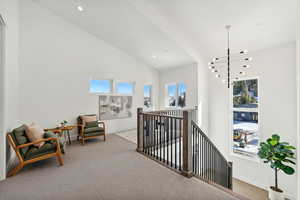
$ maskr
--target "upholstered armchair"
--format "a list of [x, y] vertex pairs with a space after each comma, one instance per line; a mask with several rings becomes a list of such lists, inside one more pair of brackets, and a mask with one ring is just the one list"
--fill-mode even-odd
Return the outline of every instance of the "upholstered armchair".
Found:
[[95, 114], [91, 114], [89, 115], [81, 115], [77, 118], [78, 126], [78, 138], [82, 145], [84, 145], [85, 140], [86, 140], [102, 136], [104, 137], [104, 142], [106, 139], [105, 130], [105, 126], [104, 122], [97, 120], [97, 115]]
[[[26, 129], [26, 125], [22, 125], [11, 132], [7, 134], [7, 138], [10, 144], [14, 150], [18, 159], [19, 159], [19, 164], [12, 170], [8, 174], [8, 176], [13, 176], [25, 166], [25, 165], [53, 157], [57, 157], [59, 164], [63, 166], [63, 162], [62, 155], [63, 149], [62, 145], [59, 140], [54, 133], [48, 132], [44, 133], [44, 138], [40, 140], [34, 142], [30, 142], [29, 138], [27, 136], [25, 131]], [[40, 147], [37, 147], [33, 145], [40, 143], [43, 142], [45, 143]]]

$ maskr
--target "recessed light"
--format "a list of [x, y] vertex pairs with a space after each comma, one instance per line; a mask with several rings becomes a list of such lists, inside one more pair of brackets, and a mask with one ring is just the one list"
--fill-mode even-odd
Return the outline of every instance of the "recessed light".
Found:
[[80, 5], [78, 6], [77, 7], [78, 11], [82, 12], [83, 11], [83, 7]]
[[153, 54], [152, 58], [155, 59], [158, 57], [154, 55]]

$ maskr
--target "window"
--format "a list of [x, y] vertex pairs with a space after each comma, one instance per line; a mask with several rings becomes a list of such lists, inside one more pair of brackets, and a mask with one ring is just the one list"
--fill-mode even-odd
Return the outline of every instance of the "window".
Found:
[[147, 108], [151, 108], [152, 106], [152, 86], [150, 85], [145, 85], [144, 88], [144, 107]]
[[90, 87], [89, 91], [92, 93], [111, 93], [111, 91], [112, 93], [111, 80], [90, 80]]
[[252, 157], [255, 157], [258, 151], [259, 145], [259, 119], [258, 115], [259, 115], [258, 109], [259, 105], [258, 88], [258, 79], [249, 79], [245, 80], [235, 81], [233, 85], [232, 105], [232, 118], [233, 150], [234, 153], [240, 154]]
[[186, 103], [185, 101], [186, 97], [186, 88], [185, 84], [181, 83], [179, 84], [178, 85], [178, 106], [182, 108], [185, 107]]
[[184, 83], [178, 83], [180, 84], [175, 83], [174, 84], [170, 84], [166, 85], [167, 92], [166, 105], [168, 107], [175, 107], [177, 106], [182, 108], [186, 106], [186, 87]]
[[176, 102], [177, 90], [177, 85], [175, 84], [171, 84], [167, 86], [167, 106], [174, 107], [176, 106]]
[[131, 95], [134, 93], [134, 83], [128, 82], [118, 82], [116, 86], [116, 91], [118, 94], [122, 94]]

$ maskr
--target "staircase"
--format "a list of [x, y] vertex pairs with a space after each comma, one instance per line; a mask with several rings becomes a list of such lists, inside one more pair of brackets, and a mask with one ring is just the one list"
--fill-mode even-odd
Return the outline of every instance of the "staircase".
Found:
[[198, 126], [197, 123], [197, 109], [179, 110], [164, 110], [147, 112], [143, 112], [142, 108], [138, 108], [137, 113], [137, 151], [150, 158], [187, 177], [195, 177], [207, 182], [213, 184], [229, 189], [232, 189], [232, 163], [227, 161], [212, 142]]

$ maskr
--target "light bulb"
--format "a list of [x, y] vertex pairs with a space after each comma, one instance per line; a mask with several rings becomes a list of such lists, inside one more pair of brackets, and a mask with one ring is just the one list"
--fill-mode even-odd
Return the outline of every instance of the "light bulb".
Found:
[[244, 50], [240, 51], [240, 54], [247, 54], [248, 52], [248, 50]]
[[239, 72], [240, 75], [244, 75], [247, 74], [243, 71]]
[[80, 5], [78, 6], [77, 7], [78, 11], [82, 12], [83, 11], [83, 7]]
[[219, 71], [215, 69], [212, 70], [213, 73], [217, 73]]
[[250, 65], [244, 65], [241, 67], [246, 68], [250, 68]]
[[243, 59], [246, 61], [252, 61], [252, 57], [250, 57], [248, 58]]
[[218, 74], [217, 73], [216, 78], [220, 78], [221, 76], [222, 75]]

